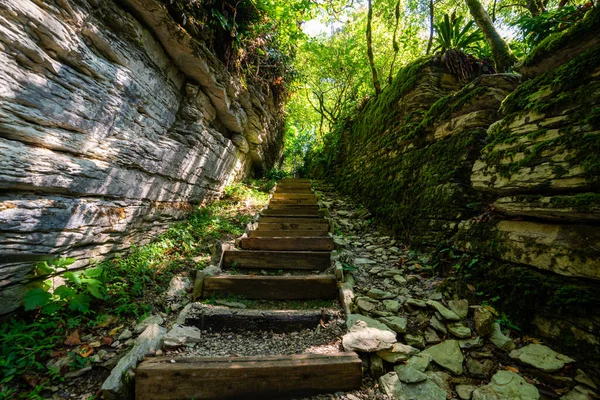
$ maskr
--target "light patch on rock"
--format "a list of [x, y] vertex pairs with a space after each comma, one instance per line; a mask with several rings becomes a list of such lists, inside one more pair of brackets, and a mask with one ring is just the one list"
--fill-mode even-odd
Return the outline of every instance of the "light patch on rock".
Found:
[[489, 384], [474, 391], [472, 397], [473, 400], [503, 400], [507, 399], [516, 400], [537, 400], [541, 397], [536, 387], [528, 383], [519, 375], [511, 371], [500, 370], [496, 373]]
[[376, 352], [382, 350], [391, 348], [396, 341], [396, 334], [387, 330], [382, 330], [368, 327], [364, 321], [357, 321], [348, 333], [342, 337], [342, 345], [346, 351]]
[[539, 344], [530, 344], [522, 348], [510, 352], [509, 356], [514, 359], [518, 360], [525, 365], [531, 366], [546, 372], [555, 372], [563, 368], [566, 364], [574, 362], [572, 358], [558, 353], [546, 346]]
[[456, 340], [447, 340], [439, 344], [426, 349], [423, 352], [430, 355], [435, 363], [456, 375], [459, 375], [463, 373], [463, 365], [464, 357]]

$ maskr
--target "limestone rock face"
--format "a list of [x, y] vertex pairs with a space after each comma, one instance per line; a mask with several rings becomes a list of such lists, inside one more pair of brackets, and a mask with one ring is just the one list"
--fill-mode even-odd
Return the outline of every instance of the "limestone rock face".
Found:
[[191, 205], [215, 198], [227, 183], [256, 169], [269, 169], [280, 154], [282, 141], [276, 103], [264, 90], [250, 82], [247, 90], [203, 44], [190, 37], [170, 18], [164, 6], [154, 0], [101, 1], [60, 1], [6, 0], [0, 8], [0, 136], [0, 271], [0, 315], [15, 309], [31, 278], [33, 254], [58, 254], [77, 258], [71, 268], [80, 268], [134, 244], [143, 244], [191, 209]]

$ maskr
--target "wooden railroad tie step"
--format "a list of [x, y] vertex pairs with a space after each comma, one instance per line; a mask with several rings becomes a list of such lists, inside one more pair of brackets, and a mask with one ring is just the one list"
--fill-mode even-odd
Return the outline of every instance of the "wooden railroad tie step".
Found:
[[310, 183], [312, 182], [311, 179], [307, 178], [283, 178], [278, 181], [280, 183]]
[[194, 303], [188, 313], [185, 322], [185, 326], [195, 326], [202, 330], [235, 332], [250, 331], [271, 331], [277, 333], [284, 333], [316, 328], [322, 322], [326, 323], [339, 316], [332, 310], [285, 310], [231, 309], [227, 307], [205, 305], [198, 303]]
[[193, 398], [197, 400], [212, 399], [238, 399], [277, 398], [293, 396], [308, 396], [323, 393], [354, 390], [360, 387], [362, 378], [362, 364], [356, 353], [349, 352], [324, 355], [311, 354], [252, 357], [227, 357], [221, 358], [187, 357], [178, 358], [166, 357], [155, 357], [141, 363], [135, 372], [135, 387], [136, 399], [141, 400], [151, 399], [156, 400], [188, 399]]
[[317, 197], [314, 194], [310, 193], [279, 193], [275, 192], [272, 198], [275, 199], [295, 199], [312, 200], [317, 201]]
[[241, 248], [247, 250], [269, 250], [310, 251], [330, 251], [334, 249], [334, 243], [332, 238], [328, 237], [246, 237], [241, 239]]
[[319, 206], [315, 204], [284, 204], [273, 203], [269, 204], [268, 209], [275, 210], [291, 210], [312, 211], [319, 211]]
[[223, 254], [223, 267], [230, 268], [234, 266], [238, 269], [275, 269], [292, 270], [296, 269], [301, 270], [324, 270], [330, 266], [330, 252], [322, 252], [300, 251], [296, 252], [276, 251], [246, 250], [226, 250]]
[[291, 209], [268, 209], [261, 211], [261, 215], [266, 216], [282, 216], [304, 218], [312, 218], [310, 217], [319, 218], [324, 216], [324, 212], [319, 210], [313, 210]]
[[272, 224], [270, 223], [279, 224], [304, 224], [308, 225], [321, 224], [325, 224], [329, 225], [329, 221], [324, 218], [306, 218], [294, 217], [290, 218], [283, 216], [263, 216], [258, 220], [259, 224]]
[[299, 205], [317, 205], [317, 202], [313, 200], [299, 199], [271, 199], [270, 204], [269, 202], [270, 205], [274, 204]]
[[338, 295], [337, 281], [335, 276], [327, 275], [293, 276], [261, 276], [239, 275], [222, 275], [204, 277], [202, 296], [206, 298], [222, 295], [238, 295], [250, 300], [256, 299], [273, 300], [302, 300], [325, 299], [336, 299]]
[[316, 220], [312, 223], [267, 223], [259, 221], [257, 228], [257, 230], [274, 231], [282, 230], [283, 231], [321, 231], [325, 230], [326, 232], [329, 228], [329, 224], [328, 221], [323, 219], [324, 220]]
[[314, 194], [311, 188], [309, 187], [279, 187], [275, 189], [274, 193], [287, 194], [302, 194], [309, 195]]
[[250, 230], [248, 234], [250, 238], [278, 237], [284, 238], [287, 237], [292, 237], [296, 238], [301, 237], [313, 237], [322, 236], [324, 237], [328, 236], [328, 230], [326, 227], [321, 230], [263, 230]]

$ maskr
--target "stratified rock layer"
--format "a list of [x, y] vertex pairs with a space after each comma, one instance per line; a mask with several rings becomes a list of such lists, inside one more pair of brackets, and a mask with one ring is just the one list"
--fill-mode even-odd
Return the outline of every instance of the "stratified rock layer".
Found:
[[277, 105], [264, 89], [249, 83], [245, 88], [203, 44], [194, 40], [170, 18], [164, 6], [154, 0], [136, 1], [52, 1], [8, 0], [0, 4], [0, 235], [0, 315], [16, 308], [31, 276], [31, 254], [58, 254], [77, 258], [71, 268], [79, 268], [134, 244], [143, 244], [191, 209], [191, 205], [215, 198], [226, 184], [255, 170], [270, 168], [280, 154], [282, 141]]

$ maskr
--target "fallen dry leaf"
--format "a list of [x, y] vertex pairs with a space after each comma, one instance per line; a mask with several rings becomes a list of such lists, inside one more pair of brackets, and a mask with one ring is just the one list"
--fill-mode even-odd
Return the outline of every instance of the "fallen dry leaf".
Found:
[[467, 288], [472, 292], [476, 292], [476, 288], [472, 285], [471, 284], [467, 284]]
[[108, 335], [110, 336], [114, 336], [118, 331], [124, 327], [124, 325], [120, 325], [120, 326], [114, 328], [110, 331]]
[[96, 347], [100, 347], [102, 344], [100, 340], [95, 340], [97, 341], [94, 341], [90, 343], [89, 342], [89, 346], [96, 348]]
[[86, 358], [91, 355], [92, 355], [94, 351], [93, 347], [83, 344], [79, 349], [78, 353], [81, 357]]
[[106, 316], [103, 321], [97, 324], [98, 327], [101, 328], [107, 327], [117, 322], [118, 321], [118, 317], [111, 315], [106, 315]]
[[505, 366], [504, 368], [509, 371], [511, 371], [515, 373], [519, 373], [519, 370], [517, 368], [510, 366]]
[[66, 337], [67, 338], [64, 343], [66, 345], [72, 346], [81, 344], [81, 342], [78, 330], [76, 330]]
[[110, 346], [113, 342], [114, 341], [113, 338], [108, 336], [109, 337], [104, 337], [101, 339], [102, 345]]

